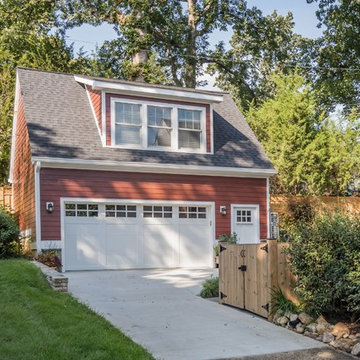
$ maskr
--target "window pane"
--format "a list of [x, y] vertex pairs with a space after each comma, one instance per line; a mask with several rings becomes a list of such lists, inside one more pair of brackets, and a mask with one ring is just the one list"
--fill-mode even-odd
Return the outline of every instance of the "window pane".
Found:
[[162, 211], [163, 209], [163, 207], [161, 206], [154, 206], [154, 211]]
[[195, 129], [199, 130], [200, 128], [201, 111], [197, 110], [191, 110], [179, 109], [178, 112], [178, 116], [179, 128], [190, 129]]
[[171, 127], [171, 108], [167, 108], [151, 106], [148, 106], [148, 125], [158, 126]]
[[136, 216], [136, 212], [128, 212], [127, 216], [131, 218], [135, 218]]
[[124, 211], [120, 211], [116, 213], [117, 217], [126, 217], [126, 212]]
[[140, 109], [141, 105], [137, 104], [115, 103], [115, 122], [118, 123], [133, 124], [137, 124], [137, 125], [141, 124], [140, 111]]
[[124, 205], [117, 205], [117, 210], [120, 211], [125, 211], [126, 210], [126, 206]]
[[86, 217], [87, 215], [87, 211], [78, 211], [77, 214], [77, 216], [82, 217]]
[[80, 210], [86, 210], [87, 208], [87, 204], [77, 204], [77, 209]]
[[152, 212], [144, 212], [144, 216], [145, 218], [152, 217]]
[[130, 126], [124, 125], [119, 125], [117, 124], [115, 128], [115, 143], [118, 144], [140, 144], [140, 132], [141, 128], [139, 127]]
[[65, 209], [74, 210], [75, 208], [75, 204], [66, 204], [65, 207]]
[[146, 211], [152, 211], [152, 206], [143, 206], [143, 210]]
[[106, 217], [115, 217], [115, 212], [111, 211], [106, 211]]
[[106, 205], [105, 209], [107, 210], [105, 211], [112, 210], [114, 211], [115, 209], [115, 205]]
[[164, 206], [164, 211], [170, 211], [171, 212], [172, 211], [172, 207], [170, 206]]
[[93, 204], [89, 204], [88, 207], [89, 210], [96, 210], [97, 212], [98, 208], [98, 205]]
[[66, 216], [75, 216], [76, 215], [75, 211], [67, 211], [65, 212]]
[[98, 212], [96, 211], [89, 211], [89, 217], [97, 217], [98, 216]]
[[136, 205], [128, 205], [127, 208], [128, 211], [136, 211]]
[[148, 146], [165, 146], [170, 147], [171, 145], [171, 129], [157, 128], [148, 127]]
[[206, 212], [206, 208], [204, 207], [199, 207], [198, 210], [198, 212]]
[[164, 213], [164, 218], [172, 218], [172, 213], [170, 212], [168, 213]]
[[206, 214], [204, 213], [199, 213], [198, 215], [198, 219], [199, 218], [205, 219], [206, 218]]
[[201, 133], [199, 132], [187, 131], [183, 130], [179, 130], [179, 148], [200, 148], [200, 139]]

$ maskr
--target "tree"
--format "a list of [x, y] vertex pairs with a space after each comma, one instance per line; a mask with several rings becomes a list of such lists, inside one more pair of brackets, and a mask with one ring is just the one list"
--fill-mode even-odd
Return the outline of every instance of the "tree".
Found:
[[266, 100], [258, 107], [251, 105], [247, 115], [247, 120], [265, 149], [270, 159], [279, 173], [277, 177], [273, 179], [272, 191], [278, 193], [298, 194], [307, 191], [307, 182], [306, 173], [307, 162], [304, 155], [308, 147], [315, 139], [319, 122], [316, 115], [315, 101], [309, 85], [306, 83], [304, 78], [295, 72], [293, 75], [272, 74], [271, 80], [275, 85], [274, 94], [273, 98]]
[[319, 42], [319, 51], [315, 53], [314, 59], [317, 67], [316, 76], [314, 77], [316, 90], [318, 90], [319, 104], [324, 104], [330, 111], [334, 109], [337, 104], [343, 104], [345, 111], [349, 112], [353, 106], [359, 106], [360, 100], [360, 48], [359, 44], [360, 22], [360, 2], [352, 0], [307, 0], [308, 3], [318, 2], [319, 6], [317, 16], [319, 20], [319, 27], [324, 27], [323, 35]]
[[25, 66], [47, 70], [70, 72], [87, 72], [89, 61], [81, 53], [75, 58], [72, 46], [67, 46], [65, 41], [64, 34], [56, 15], [57, 8], [55, 2], [44, 0], [30, 0], [22, 3], [16, 0], [5, 0], [0, 3], [0, 137], [1, 141], [0, 152], [0, 183], [6, 183], [8, 176], [9, 160], [15, 81], [16, 66]]
[[223, 43], [219, 44], [215, 53], [216, 57], [221, 60], [211, 65], [209, 69], [212, 74], [217, 74], [216, 84], [223, 89], [229, 91], [243, 110], [247, 110], [249, 103], [259, 104], [273, 95], [274, 91], [274, 85], [271, 80], [273, 71], [291, 72], [298, 63], [306, 64], [310, 59], [309, 55], [315, 46], [315, 42], [300, 36], [293, 31], [294, 24], [292, 14], [282, 16], [274, 12], [270, 15], [264, 17], [261, 11], [255, 8], [245, 10], [243, 16], [236, 19], [234, 26], [234, 33], [230, 42], [231, 47], [227, 52]]
[[[112, 64], [119, 70], [119, 76], [132, 79], [142, 76], [146, 81], [150, 81], [148, 77], [151, 73], [149, 66], [160, 65], [164, 74], [163, 78], [150, 80], [156, 82], [167, 81], [179, 86], [195, 87], [197, 83], [196, 78], [203, 72], [203, 64], [208, 62], [210, 45], [208, 39], [209, 34], [216, 29], [225, 30], [232, 24], [236, 16], [240, 16], [246, 6], [243, 0], [136, 0], [67, 0], [62, 8], [63, 14], [67, 27], [77, 26], [86, 23], [97, 25], [106, 22], [113, 25], [118, 34], [118, 39], [105, 45], [107, 49], [120, 49], [123, 55], [121, 65]], [[153, 65], [145, 61], [149, 57], [153, 59]]]

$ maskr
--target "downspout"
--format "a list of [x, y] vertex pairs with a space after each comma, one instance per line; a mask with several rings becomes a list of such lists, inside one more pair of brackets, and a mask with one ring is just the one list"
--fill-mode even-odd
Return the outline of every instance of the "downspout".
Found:
[[267, 217], [267, 239], [271, 238], [270, 237], [270, 184], [269, 177], [267, 177], [266, 180], [266, 197], [267, 205], [266, 203]]
[[40, 176], [41, 162], [36, 160], [35, 165], [35, 169], [34, 173], [35, 181], [35, 207], [36, 229], [36, 250], [38, 254], [42, 249], [41, 248], [41, 214], [40, 193]]

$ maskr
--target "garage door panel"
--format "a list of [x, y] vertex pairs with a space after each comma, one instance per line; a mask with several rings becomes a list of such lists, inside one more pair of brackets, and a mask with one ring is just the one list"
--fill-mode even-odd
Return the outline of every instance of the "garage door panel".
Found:
[[202, 226], [198, 224], [186, 224], [186, 226], [180, 226], [180, 252], [179, 250], [180, 267], [198, 267], [211, 266], [211, 259], [210, 254], [212, 254], [211, 244], [209, 240], [210, 238], [210, 231], [208, 226]]
[[146, 224], [143, 228], [143, 259], [145, 267], [172, 267], [179, 266], [175, 260], [175, 255], [178, 251], [178, 241], [179, 237], [178, 232], [178, 227], [171, 224], [156, 224], [150, 225]]
[[67, 224], [65, 233], [66, 245], [66, 264], [69, 264], [68, 269], [83, 269], [101, 267], [105, 265], [105, 250], [104, 237], [100, 228], [97, 223], [89, 223], [85, 224]]
[[106, 224], [106, 265], [112, 267], [124, 267], [122, 268], [136, 267], [139, 261], [138, 230], [137, 224]]

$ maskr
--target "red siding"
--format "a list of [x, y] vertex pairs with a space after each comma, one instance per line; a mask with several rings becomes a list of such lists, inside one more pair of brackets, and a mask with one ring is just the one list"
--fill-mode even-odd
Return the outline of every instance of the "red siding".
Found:
[[[231, 231], [230, 203], [249, 204], [260, 204], [260, 235], [263, 240], [267, 237], [266, 194], [266, 179], [260, 179], [196, 176], [182, 175], [157, 174], [95, 171], [42, 168], [40, 177], [41, 189], [41, 207], [42, 239], [47, 240], [60, 240], [60, 206], [59, 201], [60, 197], [98, 198], [125, 199], [199, 201], [216, 201], [216, 236]], [[51, 215], [44, 210], [47, 201], [54, 201], [55, 209]], [[225, 217], [218, 213], [220, 205], [227, 205], [228, 213]]]
[[98, 125], [99, 125], [100, 131], [102, 131], [102, 127], [101, 110], [102, 112], [101, 105], [101, 91], [93, 90], [91, 88], [87, 87], [92, 104], [95, 114]]
[[17, 119], [17, 126], [15, 130], [15, 150], [14, 157], [13, 180], [13, 208], [20, 230], [24, 230], [31, 229], [33, 239], [35, 239], [35, 200], [34, 177], [34, 167], [31, 161], [31, 155], [28, 131], [26, 123], [22, 98], [20, 94], [19, 101]]
[[211, 136], [210, 125], [211, 127], [210, 120], [210, 106], [207, 104], [201, 104], [189, 102], [176, 101], [170, 100], [151, 98], [134, 96], [120, 95], [110, 94], [106, 94], [106, 145], [109, 146], [111, 145], [111, 98], [120, 98], [127, 99], [138, 100], [167, 103], [172, 104], [177, 104], [184, 105], [206, 107], [206, 151], [209, 152], [211, 151]]

